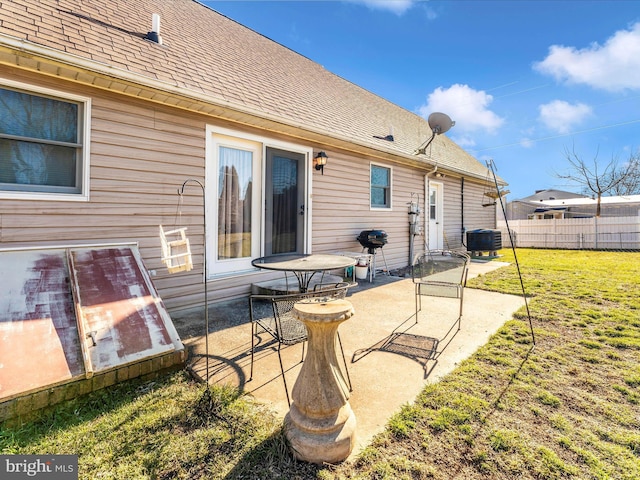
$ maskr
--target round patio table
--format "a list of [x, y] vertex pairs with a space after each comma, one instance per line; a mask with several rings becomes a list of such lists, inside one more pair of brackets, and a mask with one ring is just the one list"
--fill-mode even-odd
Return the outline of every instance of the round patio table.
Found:
[[296, 276], [300, 292], [304, 293], [308, 291], [309, 285], [312, 278], [317, 274], [336, 269], [344, 268], [355, 265], [356, 260], [352, 258], [340, 255], [328, 254], [285, 254], [281, 255], [275, 255], [257, 258], [252, 261], [253, 266], [264, 269], [287, 272], [291, 272]]

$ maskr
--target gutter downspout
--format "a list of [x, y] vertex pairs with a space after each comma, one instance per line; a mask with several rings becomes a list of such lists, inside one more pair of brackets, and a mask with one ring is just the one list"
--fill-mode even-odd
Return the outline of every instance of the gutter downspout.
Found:
[[466, 247], [465, 242], [464, 235], [465, 237], [464, 215], [464, 188], [465, 178], [461, 176], [461, 244]]

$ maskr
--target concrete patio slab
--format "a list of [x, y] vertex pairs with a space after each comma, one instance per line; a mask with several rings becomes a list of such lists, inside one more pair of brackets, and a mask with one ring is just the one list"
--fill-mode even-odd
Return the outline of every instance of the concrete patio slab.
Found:
[[[350, 290], [347, 299], [354, 305], [355, 315], [339, 327], [353, 386], [349, 401], [357, 420], [355, 455], [370, 443], [374, 435], [382, 431], [390, 417], [404, 405], [412, 402], [427, 383], [437, 382], [487, 341], [524, 303], [523, 297], [465, 288], [463, 317], [458, 331], [457, 316], [459, 300], [450, 298], [424, 297], [416, 324], [414, 286], [410, 278], [377, 275], [373, 283], [365, 282]], [[251, 326], [249, 322], [247, 298], [211, 305], [209, 313], [208, 362], [205, 356], [203, 309], [178, 312], [173, 315], [174, 324], [190, 353], [189, 364], [194, 373], [213, 382], [230, 384], [253, 396], [257, 401], [267, 403], [282, 418], [289, 412], [275, 344], [269, 342], [269, 335], [263, 334], [256, 353], [253, 380], [250, 379]], [[301, 344], [283, 348], [282, 353], [288, 387], [292, 389], [301, 367]], [[471, 261], [469, 276], [473, 277], [507, 265], [503, 262]]]

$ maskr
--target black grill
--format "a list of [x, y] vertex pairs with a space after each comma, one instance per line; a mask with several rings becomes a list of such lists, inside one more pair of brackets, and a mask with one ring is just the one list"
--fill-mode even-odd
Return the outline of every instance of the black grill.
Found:
[[368, 249], [370, 254], [375, 254], [375, 249], [383, 247], [387, 242], [387, 235], [385, 231], [381, 230], [366, 230], [361, 232], [357, 238], [358, 241], [363, 247]]

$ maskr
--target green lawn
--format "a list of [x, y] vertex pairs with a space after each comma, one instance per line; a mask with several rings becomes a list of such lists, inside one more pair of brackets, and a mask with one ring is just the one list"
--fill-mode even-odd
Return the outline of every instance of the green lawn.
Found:
[[[425, 389], [412, 405], [407, 405], [390, 420], [386, 432], [377, 437], [356, 462], [321, 468], [291, 460], [279, 423], [268, 410], [229, 390], [213, 388], [211, 401], [201, 402], [203, 389], [180, 372], [155, 383], [131, 382], [61, 405], [37, 421], [18, 428], [3, 427], [0, 433], [0, 453], [79, 453], [80, 479], [312, 478], [465, 479], [640, 479], [640, 253], [588, 252], [525, 249], [518, 253], [537, 341], [533, 350], [526, 309], [522, 309], [489, 342], [442, 381]], [[514, 265], [469, 281], [469, 287], [522, 294]], [[510, 251], [504, 250], [502, 260], [513, 261]]]

